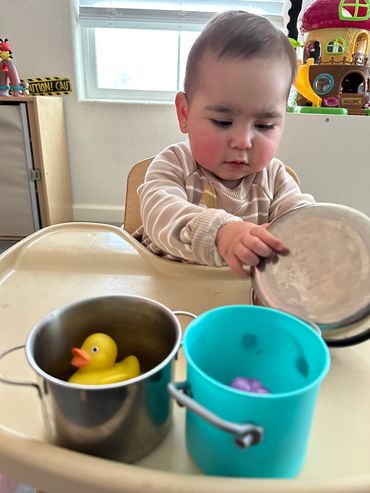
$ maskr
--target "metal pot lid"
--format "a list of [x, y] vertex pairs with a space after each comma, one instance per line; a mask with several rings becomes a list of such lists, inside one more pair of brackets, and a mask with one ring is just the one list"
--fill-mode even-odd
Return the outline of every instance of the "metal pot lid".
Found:
[[294, 210], [280, 217], [269, 226], [269, 231], [281, 239], [289, 249], [287, 256], [277, 255], [261, 260], [259, 265], [253, 270], [252, 284], [257, 296], [265, 306], [277, 308], [315, 322], [324, 330], [330, 330], [343, 328], [370, 315], [370, 218], [361, 212], [343, 205], [319, 203]]

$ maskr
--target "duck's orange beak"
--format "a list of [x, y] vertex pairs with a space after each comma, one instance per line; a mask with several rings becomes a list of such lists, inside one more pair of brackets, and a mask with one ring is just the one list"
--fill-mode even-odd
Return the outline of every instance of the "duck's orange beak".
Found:
[[84, 350], [79, 348], [72, 348], [71, 352], [72, 350], [73, 357], [71, 361], [71, 364], [76, 367], [79, 368], [86, 366], [89, 362], [90, 361], [90, 357], [88, 353]]

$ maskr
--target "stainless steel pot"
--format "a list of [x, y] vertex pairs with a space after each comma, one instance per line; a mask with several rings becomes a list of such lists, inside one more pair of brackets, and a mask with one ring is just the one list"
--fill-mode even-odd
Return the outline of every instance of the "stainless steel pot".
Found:
[[[172, 406], [167, 390], [173, 371], [173, 362], [181, 343], [181, 327], [175, 315], [193, 315], [186, 312], [173, 312], [163, 305], [148, 298], [128, 295], [109, 295], [79, 301], [56, 310], [48, 315], [33, 327], [24, 346], [18, 346], [1, 353], [0, 359], [18, 349], [25, 347], [27, 360], [36, 373], [38, 382], [19, 381], [0, 376], [2, 383], [33, 386], [38, 390], [48, 439], [55, 444], [94, 455], [129, 462], [137, 461], [155, 448], [165, 436], [171, 424]], [[72, 347], [80, 346], [86, 337], [94, 332], [106, 332], [117, 342], [119, 360], [130, 354], [136, 355], [140, 362], [142, 374], [136, 378], [110, 385], [80, 385], [66, 382], [75, 369], [70, 364]]]
[[274, 255], [267, 259], [262, 259], [259, 265], [252, 270], [252, 289], [250, 299], [251, 304], [257, 304], [278, 309], [292, 314], [305, 320], [309, 320], [319, 326], [323, 337], [329, 346], [349, 346], [370, 339], [370, 218], [359, 211], [343, 205], [320, 203], [291, 211], [271, 223], [268, 230], [282, 240], [289, 250], [289, 254], [285, 256]]

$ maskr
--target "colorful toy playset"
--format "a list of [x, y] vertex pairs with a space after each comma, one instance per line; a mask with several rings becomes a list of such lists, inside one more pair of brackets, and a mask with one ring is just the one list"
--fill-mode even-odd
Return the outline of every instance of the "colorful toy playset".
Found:
[[370, 0], [312, 0], [302, 10], [298, 19], [298, 27], [303, 37], [303, 49], [295, 84], [298, 93], [297, 102], [301, 107], [311, 107], [313, 112], [329, 112], [346, 114], [369, 115], [370, 102], [369, 34], [370, 30]]

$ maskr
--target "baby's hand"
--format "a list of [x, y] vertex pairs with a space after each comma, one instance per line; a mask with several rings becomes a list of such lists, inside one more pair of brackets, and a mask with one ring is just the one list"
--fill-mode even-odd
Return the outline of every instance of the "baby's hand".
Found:
[[287, 249], [284, 244], [267, 230], [268, 224], [260, 226], [245, 221], [241, 222], [237, 221], [228, 223], [220, 228], [217, 235], [216, 242], [219, 253], [229, 266], [232, 271], [242, 278], [248, 277], [247, 272], [243, 269], [243, 265], [257, 266], [261, 257], [269, 257], [273, 252], [284, 253]]

